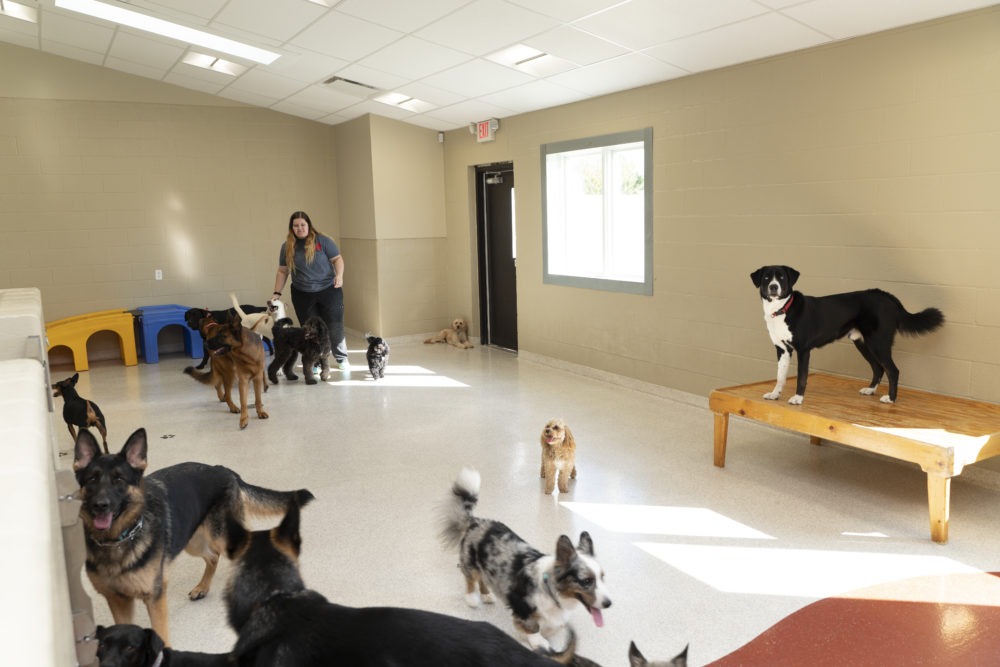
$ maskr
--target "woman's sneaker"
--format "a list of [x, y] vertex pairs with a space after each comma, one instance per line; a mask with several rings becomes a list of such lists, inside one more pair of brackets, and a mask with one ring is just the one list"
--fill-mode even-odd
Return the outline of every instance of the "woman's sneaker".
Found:
[[339, 370], [344, 371], [350, 371], [351, 366], [348, 359], [346, 358], [337, 362]]

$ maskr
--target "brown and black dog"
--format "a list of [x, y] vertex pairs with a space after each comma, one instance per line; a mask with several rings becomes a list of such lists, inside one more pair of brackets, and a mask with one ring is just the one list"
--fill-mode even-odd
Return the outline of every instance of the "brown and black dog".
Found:
[[228, 654], [212, 654], [197, 652], [179, 651], [168, 648], [154, 630], [131, 624], [117, 624], [108, 627], [97, 625], [95, 636], [99, 643], [97, 655], [101, 667], [226, 667], [231, 665]]
[[133, 432], [118, 454], [102, 454], [95, 438], [88, 430], [80, 430], [75, 444], [73, 468], [79, 486], [80, 517], [85, 537], [87, 574], [96, 591], [105, 597], [116, 624], [131, 623], [136, 598], [145, 603], [153, 629], [169, 646], [167, 567], [182, 550], [205, 559], [205, 569], [201, 580], [187, 595], [195, 601], [207, 595], [221, 554], [226, 550], [226, 521], [242, 522], [245, 518], [283, 515], [292, 504], [297, 508], [314, 497], [308, 490], [278, 491], [247, 484], [230, 468], [187, 462], [167, 467], [147, 475], [147, 436], [144, 428]]
[[[250, 382], [253, 381], [257, 418], [266, 419], [270, 416], [263, 408], [262, 395], [268, 386], [264, 379], [265, 367], [265, 354], [262, 339], [258, 334], [243, 327], [241, 321], [237, 319], [214, 328], [214, 335], [205, 342], [212, 355], [212, 367], [210, 372], [203, 373], [190, 366], [183, 371], [203, 384], [215, 385], [217, 391], [223, 393], [219, 400], [225, 400], [231, 412], [240, 414], [240, 429], [246, 428], [249, 420], [247, 402]], [[238, 411], [231, 398], [231, 386], [234, 379], [239, 383], [240, 405]]]
[[75, 388], [79, 378], [79, 372], [68, 378], [57, 382], [51, 385], [54, 397], [64, 397], [63, 417], [73, 440], [76, 441], [77, 433], [75, 427], [85, 428], [96, 427], [102, 437], [104, 452], [108, 454], [106, 419], [97, 404], [80, 396]]
[[[187, 325], [190, 329], [201, 332], [203, 344], [208, 340], [202, 328], [204, 323], [209, 322], [224, 324], [234, 319], [239, 320], [241, 316], [234, 308], [214, 310], [199, 308], [189, 308], [185, 313], [184, 318]], [[270, 308], [245, 304], [241, 304], [240, 308], [243, 313], [250, 314], [267, 312]], [[206, 367], [211, 357], [211, 352], [206, 344], [204, 350], [202, 361], [195, 367], [200, 370]]]

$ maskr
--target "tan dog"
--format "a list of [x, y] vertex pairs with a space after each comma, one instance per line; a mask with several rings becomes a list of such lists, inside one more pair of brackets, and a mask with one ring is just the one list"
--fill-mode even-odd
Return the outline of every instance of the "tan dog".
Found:
[[273, 327], [277, 320], [286, 317], [286, 311], [285, 304], [279, 299], [272, 299], [267, 302], [266, 311], [248, 314], [243, 311], [234, 293], [230, 293], [233, 306], [240, 318], [243, 326], [263, 337], [273, 341]]
[[541, 476], [545, 481], [545, 494], [552, 494], [558, 481], [558, 486], [560, 493], [568, 493], [568, 479], [576, 479], [575, 455], [576, 443], [572, 433], [563, 419], [551, 419], [545, 426], [540, 436], [541, 450]]
[[468, 335], [468, 326], [464, 318], [458, 317], [453, 320], [449, 329], [443, 329], [436, 335], [424, 341], [425, 344], [442, 343], [446, 343], [455, 347], [465, 349], [473, 348], [475, 346], [469, 342]]

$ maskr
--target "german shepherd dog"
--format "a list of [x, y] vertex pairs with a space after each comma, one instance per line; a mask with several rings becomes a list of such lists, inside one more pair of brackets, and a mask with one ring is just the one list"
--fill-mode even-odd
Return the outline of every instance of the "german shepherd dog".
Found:
[[796, 392], [787, 402], [794, 405], [802, 404], [807, 382], [811, 350], [847, 336], [871, 367], [872, 377], [870, 384], [859, 391], [862, 395], [873, 395], [884, 374], [888, 377], [888, 393], [879, 399], [884, 403], [894, 403], [897, 398], [899, 373], [891, 354], [896, 333], [917, 335], [934, 331], [944, 323], [944, 315], [936, 308], [927, 308], [918, 313], [909, 313], [896, 296], [878, 289], [873, 289], [816, 297], [806, 296], [792, 288], [801, 274], [789, 266], [775, 265], [761, 267], [750, 275], [763, 303], [764, 319], [778, 358], [777, 380], [773, 390], [762, 397], [771, 401], [779, 398], [787, 378], [792, 352], [799, 353]]
[[163, 641], [154, 630], [131, 624], [118, 624], [110, 626], [97, 626], [95, 636], [99, 643], [97, 655], [101, 667], [225, 667], [230, 665], [228, 654], [210, 654], [197, 652], [177, 651], [165, 646]]
[[265, 356], [262, 340], [259, 335], [243, 327], [241, 321], [237, 318], [217, 328], [215, 335], [206, 341], [207, 348], [211, 350], [213, 357], [212, 370], [206, 373], [199, 372], [190, 366], [185, 368], [184, 372], [203, 384], [212, 384], [219, 391], [220, 384], [225, 386], [225, 398], [231, 412], [235, 413], [237, 410], [231, 399], [231, 383], [234, 378], [238, 383], [240, 399], [240, 429], [244, 429], [249, 424], [247, 401], [250, 381], [253, 382], [256, 412], [259, 419], [267, 419], [270, 415], [263, 409], [262, 396], [268, 385], [264, 380]]
[[569, 613], [579, 604], [590, 613], [597, 627], [603, 626], [602, 610], [612, 605], [603, 582], [604, 571], [595, 559], [592, 539], [587, 532], [582, 532], [577, 547], [565, 534], [558, 538], [555, 555], [546, 555], [531, 546], [505, 525], [497, 521], [474, 517], [472, 512], [478, 502], [480, 475], [475, 469], [464, 468], [454, 483], [449, 498], [444, 508], [444, 524], [441, 536], [446, 545], [459, 549], [459, 566], [466, 580], [466, 603], [476, 608], [481, 600], [490, 603], [495, 601], [494, 593], [502, 599], [512, 612], [514, 624], [532, 648], [548, 648], [554, 639], [568, 628]]
[[562, 653], [535, 654], [495, 626], [422, 610], [391, 607], [353, 608], [331, 603], [321, 594], [306, 587], [297, 568], [301, 546], [299, 509], [293, 503], [279, 526], [268, 531], [249, 532], [238, 522], [229, 520], [227, 531], [228, 554], [235, 564], [225, 594], [228, 622], [239, 636], [230, 656], [233, 663], [248, 667], [323, 667], [335, 665], [362, 667], [544, 667], [553, 665], [552, 659], [565, 664], [572, 660], [576, 637], [571, 633], [570, 646]]
[[268, 378], [271, 383], [278, 384], [277, 371], [281, 368], [288, 380], [297, 380], [298, 376], [294, 372], [294, 366], [301, 352], [303, 372], [305, 376], [305, 383], [311, 385], [317, 383], [312, 369], [319, 363], [321, 369], [320, 378], [325, 382], [329, 376], [329, 357], [332, 351], [328, 328], [323, 319], [315, 316], [305, 320], [302, 327], [293, 327], [291, 318], [283, 318], [275, 322], [273, 329], [275, 348], [274, 357], [267, 370]]
[[73, 469], [79, 485], [80, 513], [86, 540], [86, 571], [95, 589], [107, 599], [115, 623], [131, 623], [136, 598], [144, 601], [154, 630], [169, 645], [167, 606], [167, 567], [182, 550], [204, 559], [206, 565], [202, 578], [189, 594], [191, 600], [201, 599], [208, 593], [220, 554], [225, 551], [226, 517], [242, 522], [245, 516], [283, 515], [290, 503], [304, 504], [314, 497], [308, 490], [278, 491], [250, 485], [231, 469], [191, 462], [174, 465], [144, 476], [147, 465], [147, 434], [141, 427], [128, 438], [119, 454], [102, 454], [92, 433], [81, 429], [75, 445]]
[[102, 437], [104, 453], [108, 453], [106, 421], [104, 416], [97, 404], [80, 396], [75, 389], [80, 373], [76, 373], [71, 377], [57, 382], [51, 385], [54, 397], [64, 397], [63, 418], [75, 443], [77, 435], [75, 427], [85, 428], [96, 427]]
[[[207, 320], [219, 324], [229, 323], [233, 319], [240, 318], [240, 314], [233, 308], [222, 310], [212, 310], [200, 308], [189, 308], [185, 313], [184, 318], [187, 325], [190, 329], [201, 332], [203, 323]], [[246, 314], [262, 313], [267, 312], [270, 308], [243, 304], [239, 308]], [[211, 352], [205, 344], [202, 362], [195, 367], [200, 370], [206, 367], [211, 357]], [[203, 344], [208, 341], [202, 331]]]

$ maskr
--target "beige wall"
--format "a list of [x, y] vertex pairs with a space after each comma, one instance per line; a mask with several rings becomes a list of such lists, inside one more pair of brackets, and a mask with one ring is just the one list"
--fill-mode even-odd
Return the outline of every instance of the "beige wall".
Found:
[[[0, 287], [36, 286], [41, 289], [45, 314], [49, 320], [97, 310], [169, 303], [225, 308], [232, 290], [245, 302], [263, 303], [272, 290], [279, 247], [285, 236], [290, 212], [304, 208], [324, 231], [339, 234], [332, 127], [284, 115], [13, 46], [0, 43], [0, 122]], [[154, 269], [163, 270], [163, 281], [154, 281]]]
[[368, 116], [336, 126], [339, 171], [340, 215], [344, 232], [343, 247], [350, 285], [345, 288], [345, 307], [348, 326], [360, 332], [370, 331], [388, 337], [436, 330], [448, 319], [447, 302], [442, 293], [447, 278], [442, 260], [445, 231], [443, 168], [443, 148], [434, 131], [376, 116]]
[[[474, 231], [470, 166], [512, 159], [517, 179], [519, 348], [703, 395], [715, 387], [774, 377], [774, 352], [764, 327], [760, 302], [748, 275], [764, 263], [787, 263], [803, 272], [797, 288], [814, 295], [872, 287], [893, 291], [912, 311], [938, 305], [949, 321], [942, 331], [919, 339], [898, 339], [896, 356], [903, 384], [1000, 402], [1000, 7], [664, 83], [554, 109], [502, 120], [495, 144], [477, 144], [464, 128], [447, 133], [446, 182], [450, 273], [476, 282], [473, 256], [466, 248]], [[633, 296], [542, 284], [540, 144], [647, 127], [654, 133], [654, 296]], [[851, 345], [840, 343], [813, 354], [813, 368], [860, 376], [869, 370]], [[448, 296], [453, 311], [476, 312], [475, 295], [458, 290]]]

